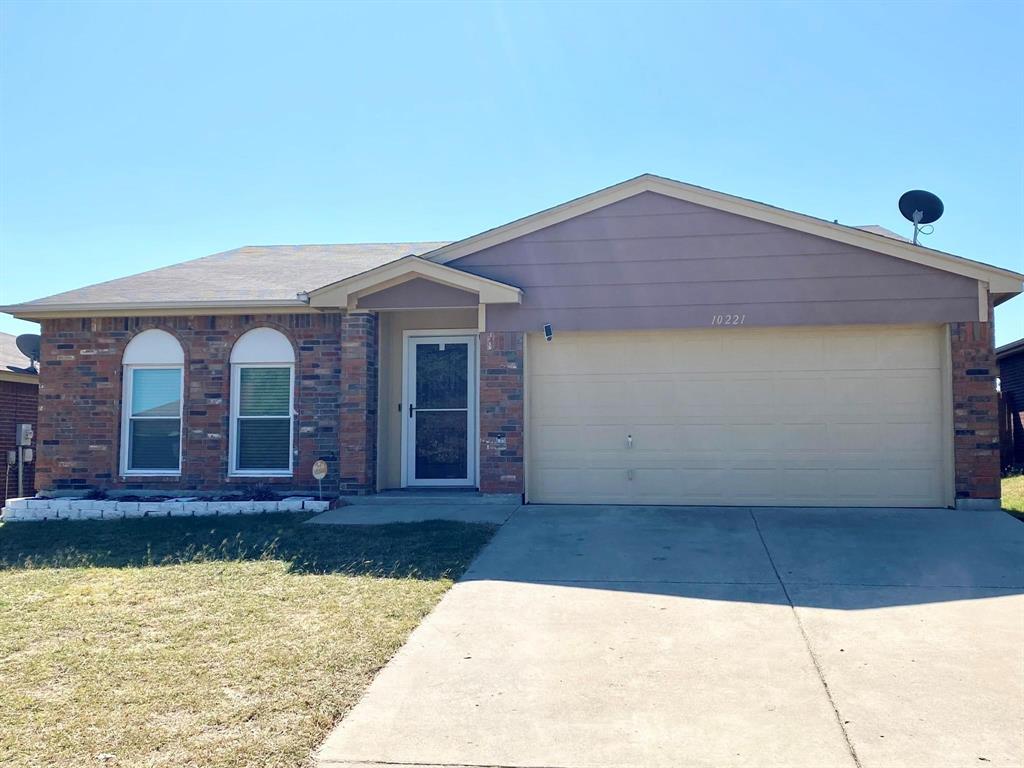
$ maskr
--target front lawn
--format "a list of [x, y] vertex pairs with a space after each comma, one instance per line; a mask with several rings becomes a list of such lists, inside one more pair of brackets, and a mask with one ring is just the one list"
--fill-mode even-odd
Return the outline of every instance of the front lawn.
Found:
[[316, 746], [493, 533], [495, 527], [446, 522], [367, 527], [303, 526], [304, 515], [279, 515], [5, 524], [0, 534], [0, 766], [304, 766]]
[[1024, 474], [1002, 478], [1001, 494], [1002, 498], [1002, 508], [1024, 519]]

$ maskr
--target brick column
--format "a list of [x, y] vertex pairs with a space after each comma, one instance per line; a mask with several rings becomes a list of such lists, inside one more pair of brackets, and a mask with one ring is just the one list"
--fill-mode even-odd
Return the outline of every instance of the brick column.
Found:
[[480, 490], [485, 493], [524, 493], [524, 370], [524, 334], [519, 332], [488, 332], [480, 334]]
[[340, 486], [342, 494], [365, 494], [376, 492], [379, 351], [377, 315], [372, 314], [347, 314], [341, 321], [341, 382], [339, 450]]
[[1000, 465], [998, 427], [998, 406], [995, 384], [997, 365], [994, 349], [992, 311], [990, 306], [990, 322], [973, 321], [950, 323], [955, 479], [956, 504], [958, 508], [998, 508], [1000, 496]]

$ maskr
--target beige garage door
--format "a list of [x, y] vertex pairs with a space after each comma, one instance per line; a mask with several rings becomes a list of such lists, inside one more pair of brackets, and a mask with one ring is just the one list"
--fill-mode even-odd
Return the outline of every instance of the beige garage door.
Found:
[[730, 329], [617, 333], [557, 333], [551, 343], [533, 335], [528, 338], [528, 500], [539, 503], [861, 506], [944, 506], [948, 503], [949, 451], [943, 423], [944, 336], [941, 327], [878, 327], [868, 328]]

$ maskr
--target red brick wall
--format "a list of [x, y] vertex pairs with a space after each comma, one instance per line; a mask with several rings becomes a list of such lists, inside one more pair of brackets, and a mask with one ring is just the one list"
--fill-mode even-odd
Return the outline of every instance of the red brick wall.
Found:
[[524, 334], [520, 332], [487, 332], [480, 334], [480, 491], [487, 493], [523, 493], [524, 489]]
[[[288, 315], [216, 316], [64, 319], [43, 321], [38, 446], [37, 488], [44, 489], [131, 489], [150, 488], [176, 492], [241, 489], [261, 482], [292, 490], [315, 491], [310, 465], [320, 457], [328, 460], [329, 474], [323, 489], [338, 489], [339, 408], [342, 356], [340, 345], [341, 314], [296, 314]], [[243, 332], [259, 326], [271, 326], [283, 332], [296, 346], [295, 439], [295, 477], [228, 479], [229, 357], [233, 343]], [[119, 478], [120, 406], [122, 387], [121, 357], [130, 338], [151, 327], [166, 330], [178, 338], [185, 352], [185, 373], [182, 472], [179, 478]]]
[[962, 322], [950, 324], [954, 439], [955, 490], [958, 503], [974, 499], [998, 500], [1000, 496], [998, 405], [995, 384], [997, 365], [994, 351], [993, 328], [990, 309], [990, 322]]
[[371, 314], [353, 314], [344, 316], [341, 322], [342, 374], [342, 388], [340, 392], [340, 453], [341, 457], [340, 476], [341, 493], [356, 494], [376, 492], [378, 385], [379, 351], [378, 316]]
[[[0, 492], [6, 491], [4, 500], [17, 496], [17, 466], [7, 468], [7, 452], [15, 448], [16, 424], [30, 423], [36, 428], [38, 412], [38, 388], [36, 384], [6, 381], [0, 381], [0, 461], [6, 472], [5, 482], [0, 485]], [[24, 475], [24, 495], [33, 495], [35, 491], [34, 479], [35, 471], [35, 462], [25, 464]], [[33, 447], [38, 448], [38, 434], [33, 441]]]

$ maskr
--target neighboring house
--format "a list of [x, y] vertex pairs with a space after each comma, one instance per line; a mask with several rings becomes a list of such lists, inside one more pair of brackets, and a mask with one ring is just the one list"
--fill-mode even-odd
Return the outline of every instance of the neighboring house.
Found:
[[[3, 462], [5, 474], [1, 489], [5, 498], [17, 496], [17, 467], [9, 464], [7, 460], [8, 452], [15, 449], [17, 424], [29, 423], [36, 427], [38, 412], [38, 377], [29, 360], [18, 349], [15, 342], [16, 337], [9, 334], [0, 333], [0, 458]], [[25, 494], [35, 494], [34, 462], [26, 464], [23, 473]]]
[[1003, 448], [1002, 457], [1003, 468], [1024, 467], [1024, 338], [995, 349], [999, 370], [1001, 397], [1001, 408], [1000, 435]]
[[6, 308], [19, 317], [42, 322], [43, 354], [38, 479], [42, 489], [158, 489], [164, 492], [222, 491], [258, 483], [313, 491], [312, 463], [326, 460], [329, 488], [347, 495], [387, 489], [451, 486], [525, 495], [530, 502], [718, 505], [995, 506], [1000, 494], [992, 307], [1021, 292], [1023, 275], [906, 242], [647, 174], [458, 242], [247, 247]]

